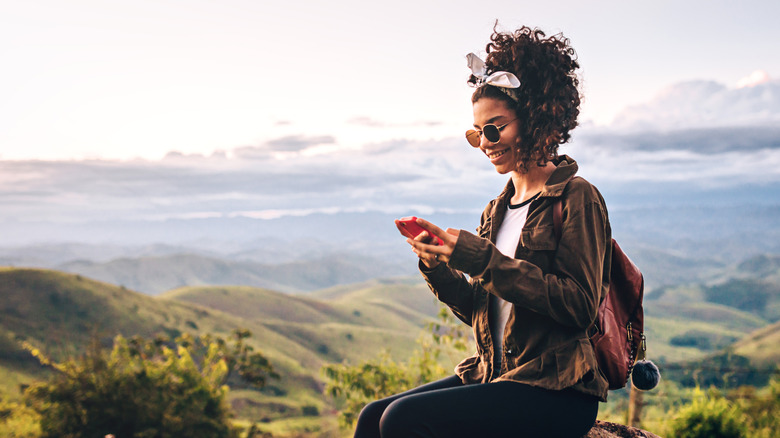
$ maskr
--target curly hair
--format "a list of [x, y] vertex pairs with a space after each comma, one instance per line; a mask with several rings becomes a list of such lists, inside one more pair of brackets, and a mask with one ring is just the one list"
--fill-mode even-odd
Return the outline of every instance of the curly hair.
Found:
[[[570, 131], [576, 127], [580, 104], [579, 83], [575, 71], [579, 66], [576, 53], [570, 45], [569, 39], [560, 34], [547, 37], [543, 31], [524, 26], [512, 33], [503, 33], [496, 30], [497, 24], [486, 48], [488, 54], [485, 62], [488, 74], [498, 71], [507, 71], [516, 75], [521, 84], [516, 91], [517, 102], [491, 84], [480, 87], [472, 94], [472, 104], [483, 98], [491, 98], [505, 101], [508, 107], [516, 112], [517, 117], [523, 122], [519, 124], [520, 132], [518, 171], [527, 171], [529, 163], [536, 162], [540, 167], [557, 157], [559, 145], [567, 142], [570, 138]], [[477, 78], [472, 74], [467, 81], [474, 86], [477, 82]]]

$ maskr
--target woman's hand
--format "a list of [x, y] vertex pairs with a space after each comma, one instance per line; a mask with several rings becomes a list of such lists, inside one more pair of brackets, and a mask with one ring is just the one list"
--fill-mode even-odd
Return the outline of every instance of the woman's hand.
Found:
[[[416, 223], [428, 231], [421, 233], [414, 238], [407, 238], [407, 242], [412, 246], [412, 249], [422, 261], [428, 269], [432, 269], [436, 267], [441, 263], [446, 263], [449, 261], [459, 234], [459, 230], [448, 228], [446, 232], [437, 226], [423, 219], [417, 218]], [[432, 242], [436, 241], [430, 236], [435, 236], [442, 240], [442, 244], [438, 245]], [[403, 234], [403, 229], [396, 219], [396, 225]]]

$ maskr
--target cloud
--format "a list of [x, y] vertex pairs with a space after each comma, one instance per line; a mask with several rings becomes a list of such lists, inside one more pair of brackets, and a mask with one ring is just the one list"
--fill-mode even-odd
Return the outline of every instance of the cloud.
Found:
[[399, 128], [422, 127], [431, 127], [443, 125], [444, 122], [432, 120], [421, 120], [402, 123], [391, 123], [379, 120], [366, 116], [359, 116], [346, 120], [348, 124], [374, 128]]
[[317, 136], [295, 135], [291, 135], [270, 140], [259, 146], [246, 146], [234, 148], [231, 153], [238, 158], [249, 160], [264, 160], [272, 158], [280, 153], [297, 153], [316, 146], [327, 145], [332, 145], [336, 143], [335, 137], [328, 135]]
[[628, 107], [617, 115], [609, 127], [620, 131], [649, 131], [744, 126], [757, 126], [776, 125], [780, 120], [780, 81], [769, 79], [768, 75], [760, 73], [741, 80], [738, 88], [730, 88], [717, 82], [700, 80], [678, 83], [664, 90], [649, 102], [639, 105]]
[[0, 202], [5, 206], [0, 213], [0, 221], [35, 221], [55, 219], [59, 221], [76, 222], [95, 219], [108, 220], [199, 216], [206, 211], [210, 216], [240, 211], [292, 211], [303, 208], [313, 210], [363, 208], [385, 204], [400, 205], [411, 192], [416, 202], [425, 204], [436, 203], [437, 191], [427, 190], [433, 167], [422, 164], [422, 171], [418, 166], [399, 163], [388, 166], [374, 157], [358, 151], [316, 156], [299, 156], [290, 160], [269, 158], [260, 165], [255, 161], [236, 158], [171, 155], [161, 161], [111, 161], [107, 160], [73, 161], [0, 161]]
[[170, 151], [163, 157], [162, 161], [177, 162], [197, 161], [208, 160], [215, 160], [228, 158], [225, 150], [215, 150], [211, 154], [207, 155], [199, 153], [184, 153], [177, 151]]
[[272, 151], [279, 152], [295, 152], [304, 150], [311, 147], [326, 144], [334, 144], [336, 139], [332, 136], [317, 136], [291, 135], [268, 141], [266, 144]]
[[[85, 224], [97, 221], [108, 222], [205, 218], [270, 218], [333, 212], [379, 212], [404, 215], [412, 211], [431, 213], [452, 212], [478, 215], [488, 200], [499, 193], [508, 176], [497, 174], [482, 152], [469, 146], [461, 136], [434, 140], [397, 139], [352, 149], [343, 148], [317, 154], [272, 151], [267, 145], [239, 148], [230, 154], [188, 155], [173, 153], [158, 161], [138, 160], [0, 161], [0, 224], [41, 222]], [[570, 153], [580, 164], [581, 174], [604, 189], [629, 191], [631, 186], [651, 190], [659, 184], [681, 184], [701, 186], [780, 182], [780, 128], [711, 128], [700, 128], [681, 131], [632, 133], [590, 129], [576, 130], [573, 144], [564, 146], [561, 152]], [[332, 137], [293, 136], [284, 141], [300, 146], [332, 141]]]
[[384, 122], [382, 122], [367, 116], [360, 116], [347, 120], [347, 124], [359, 125], [369, 127], [385, 127], [388, 125]]
[[744, 184], [774, 184], [780, 181], [780, 127], [724, 127], [720, 128], [703, 128], [664, 132], [621, 133], [613, 131], [589, 129], [577, 133], [571, 145], [564, 146], [564, 152], [571, 153], [578, 161], [581, 171], [597, 185], [622, 185], [632, 183], [641, 183], [645, 185], [644, 189], [651, 189], [653, 185], [672, 182], [684, 184], [688, 188], [708, 188]]
[[737, 83], [737, 88], [753, 87], [754, 86], [772, 81], [769, 75], [765, 70], [757, 70], [752, 73], [748, 76], [740, 79]]
[[319, 136], [291, 135], [270, 140], [258, 146], [245, 146], [234, 148], [231, 153], [237, 158], [247, 160], [266, 160], [274, 158], [279, 154], [296, 154], [316, 146], [337, 144], [334, 136], [327, 135]]
[[573, 144], [564, 146], [564, 150], [571, 149], [582, 170], [597, 183], [608, 185], [638, 183], [646, 184], [683, 183], [701, 187], [722, 186], [732, 184], [768, 184], [780, 182], [780, 129], [780, 81], [772, 81], [765, 72], [758, 72], [740, 80], [738, 88], [731, 88], [713, 81], [692, 81], [679, 83], [668, 88], [647, 103], [627, 108], [607, 127], [588, 126], [575, 131]]
[[233, 155], [237, 158], [245, 160], [262, 160], [269, 159], [273, 157], [272, 151], [268, 148], [264, 146], [245, 146], [241, 147], [237, 147], [232, 150]]
[[607, 130], [586, 129], [576, 134], [576, 140], [592, 147], [607, 147], [614, 152], [627, 151], [643, 151], [648, 152], [669, 150], [686, 151], [701, 153], [714, 154], [739, 151], [750, 152], [768, 149], [780, 149], [780, 127], [772, 126], [758, 126], [756, 127], [722, 127], [687, 129], [672, 131], [623, 132]]
[[[694, 190], [718, 188], [733, 188], [748, 184], [771, 186], [780, 182], [780, 150], [741, 152], [729, 152], [714, 154], [697, 153], [685, 150], [666, 150], [653, 152], [637, 151], [630, 153], [610, 153], [602, 151], [591, 151], [578, 155], [578, 162], [584, 176], [600, 187], [607, 187], [630, 193], [637, 188], [644, 191], [655, 191], [659, 197], [671, 189], [677, 194]], [[665, 183], [675, 183], [675, 186], [664, 186]]]

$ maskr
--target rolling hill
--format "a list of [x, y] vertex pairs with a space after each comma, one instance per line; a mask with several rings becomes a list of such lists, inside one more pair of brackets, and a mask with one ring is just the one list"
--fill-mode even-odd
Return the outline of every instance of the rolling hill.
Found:
[[[153, 297], [77, 275], [47, 270], [4, 268], [0, 271], [0, 368], [4, 383], [0, 385], [0, 394], [6, 397], [18, 397], [18, 385], [43, 376], [41, 369], [19, 343], [27, 342], [56, 359], [76, 356], [95, 335], [107, 342], [117, 334], [150, 336], [161, 333], [174, 337], [181, 333], [211, 333], [227, 337], [234, 328], [247, 328], [253, 333], [252, 344], [268, 358], [282, 378], [260, 391], [231, 391], [231, 401], [240, 415], [279, 418], [300, 415], [306, 406], [314, 406], [321, 412], [326, 406], [321, 393], [322, 385], [318, 371], [325, 362], [358, 361], [373, 357], [385, 349], [398, 360], [408, 357], [413, 351], [422, 326], [438, 309], [424, 285], [407, 281], [390, 282], [380, 295], [381, 284], [374, 282], [355, 287], [329, 302], [250, 287], [193, 287], [172, 291], [159, 297]], [[409, 303], [416, 303], [411, 311], [402, 308]]]
[[165, 291], [186, 286], [217, 285], [245, 285], [292, 293], [308, 292], [341, 284], [357, 283], [378, 277], [408, 275], [414, 273], [414, 265], [388, 261], [395, 259], [375, 258], [335, 253], [312, 260], [297, 260], [278, 263], [261, 263], [246, 259], [236, 260], [190, 253], [179, 253], [150, 256], [123, 257], [101, 262], [82, 260], [71, 261], [59, 264], [55, 269], [79, 274], [110, 283], [119, 285], [151, 295], [157, 295]]
[[[107, 341], [117, 334], [150, 336], [161, 333], [174, 337], [183, 332], [227, 336], [233, 328], [248, 328], [253, 334], [252, 345], [265, 354], [282, 377], [261, 391], [231, 390], [231, 403], [242, 418], [273, 420], [301, 416], [305, 411], [332, 412], [321, 392], [323, 385], [319, 371], [324, 363], [341, 362], [357, 363], [375, 357], [385, 349], [397, 360], [408, 358], [418, 347], [416, 341], [439, 308], [423, 281], [417, 277], [373, 280], [319, 290], [305, 295], [293, 295], [270, 289], [247, 286], [187, 286], [151, 296], [75, 274], [39, 269], [0, 268], [0, 353], [0, 397], [18, 396], [18, 386], [44, 376], [39, 366], [19, 344], [24, 341], [59, 359], [78, 354], [94, 335]], [[759, 260], [712, 285], [687, 285], [655, 291], [648, 296], [645, 308], [649, 358], [664, 364], [695, 364], [707, 357], [716, 357], [724, 347], [754, 363], [765, 365], [780, 362], [780, 327], [766, 318], [774, 315], [775, 295], [771, 292], [761, 309], [740, 301], [723, 301], [723, 292], [708, 295], [710, 288], [736, 286], [742, 295], [750, 294], [745, 285], [774, 285], [777, 274], [774, 264]], [[734, 283], [731, 277], [745, 280]]]
[[780, 321], [771, 325], [755, 331], [737, 342], [731, 347], [734, 353], [750, 358], [752, 364], [763, 367], [772, 366], [777, 367], [780, 362], [780, 330]]

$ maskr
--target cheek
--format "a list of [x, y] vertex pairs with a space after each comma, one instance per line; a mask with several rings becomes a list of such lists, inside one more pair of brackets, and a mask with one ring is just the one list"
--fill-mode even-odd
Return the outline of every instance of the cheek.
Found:
[[505, 129], [504, 136], [507, 142], [514, 144], [519, 144], [520, 140], [520, 131], [518, 125], [517, 127], [518, 122], [514, 122], [511, 126], [507, 127], [509, 129]]

